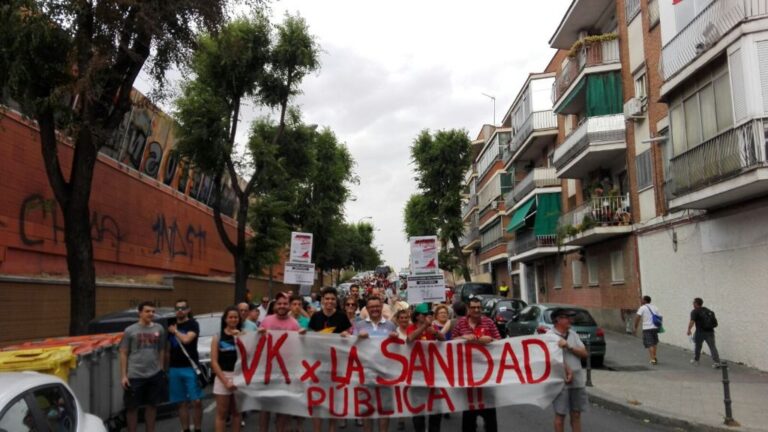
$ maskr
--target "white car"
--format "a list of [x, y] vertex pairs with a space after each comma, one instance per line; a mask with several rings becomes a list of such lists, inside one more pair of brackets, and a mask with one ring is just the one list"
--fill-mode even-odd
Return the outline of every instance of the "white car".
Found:
[[198, 336], [198, 353], [201, 366], [208, 368], [210, 368], [210, 354], [212, 337], [220, 332], [221, 326], [221, 312], [216, 313], [212, 313], [197, 315], [194, 316], [200, 327], [200, 333]]
[[98, 417], [83, 412], [80, 404], [67, 384], [56, 376], [34, 372], [10, 372], [0, 374], [0, 432], [62, 431], [73, 432], [107, 432], [104, 423]]

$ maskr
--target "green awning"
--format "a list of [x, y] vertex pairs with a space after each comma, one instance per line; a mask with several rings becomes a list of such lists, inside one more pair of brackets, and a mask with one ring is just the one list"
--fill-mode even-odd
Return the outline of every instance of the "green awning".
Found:
[[561, 193], [549, 193], [547, 194], [541, 194], [537, 195], [538, 201], [534, 225], [534, 236], [555, 235], [561, 211]]
[[520, 207], [516, 210], [506, 229], [507, 232], [513, 232], [524, 226], [526, 217], [536, 201], [536, 197], [534, 196], [526, 202]]
[[559, 108], [556, 112], [556, 114], [560, 114], [563, 108], [569, 106], [572, 101], [577, 97], [586, 84], [587, 80], [581, 79], [579, 82], [569, 94], [565, 100], [560, 104], [559, 103]]
[[610, 72], [610, 73], [590, 75], [587, 77], [586, 106], [586, 114], [588, 117], [622, 113], [623, 111], [623, 101], [622, 82], [620, 72]]

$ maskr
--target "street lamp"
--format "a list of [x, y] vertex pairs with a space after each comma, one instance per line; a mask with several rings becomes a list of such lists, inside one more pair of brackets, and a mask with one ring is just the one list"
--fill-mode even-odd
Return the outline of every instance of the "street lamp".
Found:
[[496, 108], [496, 100], [495, 96], [494, 96], [484, 93], [481, 92], [481, 94], [489, 98], [493, 101], [493, 124], [495, 127]]

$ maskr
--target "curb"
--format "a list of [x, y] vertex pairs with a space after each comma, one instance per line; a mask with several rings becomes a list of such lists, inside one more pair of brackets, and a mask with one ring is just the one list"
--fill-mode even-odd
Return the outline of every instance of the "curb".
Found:
[[755, 429], [740, 427], [731, 427], [724, 425], [717, 425], [702, 423], [692, 420], [676, 417], [671, 413], [655, 410], [640, 406], [632, 405], [623, 400], [618, 399], [593, 387], [587, 389], [591, 402], [640, 420], [649, 420], [658, 424], [690, 430], [709, 432], [759, 432]]

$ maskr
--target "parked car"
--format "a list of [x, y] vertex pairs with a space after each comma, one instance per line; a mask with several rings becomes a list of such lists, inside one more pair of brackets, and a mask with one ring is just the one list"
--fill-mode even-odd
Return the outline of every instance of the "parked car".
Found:
[[566, 308], [576, 313], [573, 319], [572, 330], [577, 332], [584, 343], [589, 342], [592, 366], [598, 367], [602, 366], [606, 352], [606, 343], [603, 329], [599, 327], [589, 312], [585, 309], [578, 306], [559, 304], [532, 304], [523, 309], [515, 320], [508, 322], [506, 332], [508, 337], [545, 333], [554, 326], [550, 317], [552, 310], [556, 308]]
[[480, 282], [465, 282], [467, 283], [460, 284], [456, 286], [455, 297], [466, 304], [471, 296], [480, 296], [481, 298], [485, 296], [496, 296], [496, 291], [493, 284]]
[[504, 297], [494, 295], [494, 296], [481, 296], [482, 311], [484, 315], [490, 317], [492, 311], [495, 305], [500, 301], [504, 299]]
[[0, 374], [0, 432], [54, 431], [83, 432], [106, 432], [106, 428], [102, 420], [93, 415], [83, 412], [81, 405], [68, 385], [56, 376], [34, 372], [10, 372]]
[[[87, 334], [96, 334], [122, 332], [129, 326], [138, 322], [138, 311], [135, 307], [127, 310], [112, 313], [99, 317], [89, 322]], [[159, 307], [155, 309], [155, 316], [154, 321], [166, 327], [175, 321], [176, 317], [174, 308], [169, 307]]]
[[198, 323], [200, 328], [200, 332], [198, 336], [198, 349], [199, 361], [202, 367], [210, 368], [210, 357], [212, 337], [220, 332], [221, 326], [221, 312], [212, 313], [197, 315], [194, 316]]
[[506, 327], [507, 323], [514, 320], [519, 315], [520, 311], [527, 306], [526, 302], [518, 299], [513, 299], [503, 298], [494, 304], [493, 308], [490, 314], [490, 318], [494, 321], [497, 326], [499, 331], [502, 336], [506, 335]]

